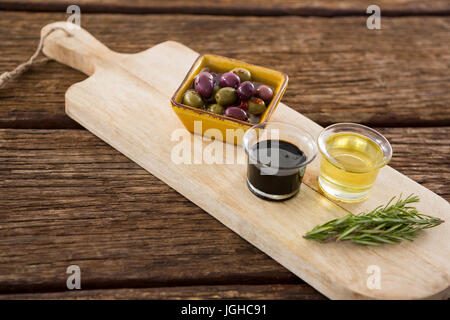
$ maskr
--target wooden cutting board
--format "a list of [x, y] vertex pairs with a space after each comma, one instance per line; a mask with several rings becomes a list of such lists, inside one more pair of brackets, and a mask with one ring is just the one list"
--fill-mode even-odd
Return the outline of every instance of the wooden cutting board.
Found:
[[[309, 165], [300, 194], [291, 200], [281, 203], [264, 201], [252, 195], [245, 184], [246, 166], [242, 164], [176, 164], [171, 159], [172, 148], [180, 143], [171, 136], [175, 132], [185, 134], [193, 144], [192, 157], [199, 157], [209, 143], [198, 136], [187, 133], [171, 108], [169, 100], [183, 79], [198, 54], [180, 43], [167, 41], [138, 54], [122, 54], [111, 51], [83, 29], [75, 29], [71, 37], [59, 30], [51, 34], [45, 41], [44, 52], [47, 56], [81, 71], [91, 77], [72, 86], [66, 93], [66, 111], [68, 115], [97, 136], [166, 183], [329, 298], [338, 299], [393, 299], [448, 298], [450, 293], [450, 206], [447, 201], [390, 167], [382, 169], [369, 199], [359, 204], [334, 203], [319, 193], [317, 183], [320, 157]], [[301, 236], [316, 225], [351, 212], [356, 213], [386, 203], [391, 197], [402, 193], [406, 195], [413, 193], [420, 195], [421, 201], [418, 206], [421, 211], [448, 220], [443, 225], [423, 232], [415, 242], [377, 247], [364, 247], [349, 243], [336, 243], [320, 244], [306, 240]], [[308, 130], [316, 138], [322, 127], [281, 103], [271, 120], [288, 122]], [[43, 33], [56, 26], [68, 27], [64, 21], [44, 27]], [[239, 147], [233, 147], [241, 157], [244, 151]], [[380, 287], [372, 285], [378, 276]]]

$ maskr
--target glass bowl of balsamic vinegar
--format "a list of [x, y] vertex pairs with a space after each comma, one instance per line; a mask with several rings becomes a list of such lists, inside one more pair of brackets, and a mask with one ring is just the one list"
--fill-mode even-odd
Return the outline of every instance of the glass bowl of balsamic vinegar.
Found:
[[246, 131], [243, 138], [243, 146], [247, 155], [247, 184], [250, 191], [259, 197], [267, 200], [282, 201], [293, 197], [299, 192], [302, 180], [305, 173], [306, 167], [316, 156], [318, 151], [314, 139], [309, 133], [302, 129], [290, 124], [279, 122], [263, 122]]

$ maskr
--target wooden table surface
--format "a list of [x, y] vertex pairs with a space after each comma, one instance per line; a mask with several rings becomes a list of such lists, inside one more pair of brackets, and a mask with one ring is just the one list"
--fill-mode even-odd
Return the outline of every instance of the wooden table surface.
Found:
[[[324, 299], [322, 295], [176, 192], [78, 125], [64, 114], [64, 93], [70, 85], [85, 79], [85, 75], [50, 60], [35, 67], [0, 91], [0, 298], [217, 298]], [[354, 0], [276, 1], [269, 2], [224, 0], [211, 3], [205, 0], [167, 1], [84, 0], [80, 3], [82, 26], [115, 51], [135, 53], [168, 39], [179, 41], [202, 53], [215, 53], [271, 67], [289, 73], [290, 81], [283, 102], [324, 126], [336, 122], [358, 122], [374, 127], [386, 135], [393, 145], [392, 166], [446, 199], [450, 199], [450, 3], [446, 1], [393, 0], [371, 1]], [[50, 22], [67, 19], [66, 8], [69, 2], [56, 0], [18, 2], [9, 0], [0, 0], [0, 73], [13, 68], [32, 54], [37, 44], [41, 27]], [[382, 11], [382, 30], [367, 30], [365, 9], [371, 4], [379, 4]], [[82, 290], [66, 291], [66, 267], [74, 264], [81, 266]]]

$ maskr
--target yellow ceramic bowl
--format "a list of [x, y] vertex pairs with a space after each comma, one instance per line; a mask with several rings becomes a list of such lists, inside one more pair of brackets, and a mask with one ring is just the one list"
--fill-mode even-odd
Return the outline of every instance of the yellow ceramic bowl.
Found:
[[260, 122], [264, 122], [269, 120], [282, 97], [287, 87], [288, 77], [286, 74], [270, 69], [250, 64], [237, 60], [216, 55], [205, 54], [200, 56], [194, 63], [187, 75], [171, 99], [171, 103], [174, 110], [188, 131], [232, 143], [241, 144], [243, 133], [255, 124], [222, 115], [215, 114], [208, 111], [185, 105], [181, 103], [184, 93], [193, 86], [194, 77], [204, 68], [208, 68], [212, 71], [220, 73], [224, 73], [238, 67], [245, 68], [251, 72], [253, 81], [271, 86], [274, 90], [274, 94], [271, 102], [261, 117]]

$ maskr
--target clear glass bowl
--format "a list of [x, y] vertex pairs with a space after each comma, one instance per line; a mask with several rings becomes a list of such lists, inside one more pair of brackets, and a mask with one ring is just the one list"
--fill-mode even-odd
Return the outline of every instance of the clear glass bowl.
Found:
[[[248, 167], [247, 168], [247, 184], [250, 190], [256, 195], [264, 199], [273, 200], [286, 200], [296, 195], [300, 188], [301, 182], [307, 166], [316, 156], [318, 151], [314, 139], [309, 133], [302, 129], [290, 124], [279, 122], [264, 122], [253, 127], [246, 132], [243, 137], [243, 146], [247, 156]], [[268, 154], [260, 154], [265, 151]], [[272, 142], [267, 144], [268, 139]]]
[[356, 202], [361, 201], [368, 197], [370, 190], [374, 184], [380, 168], [386, 165], [390, 160], [392, 156], [392, 148], [388, 140], [380, 133], [368, 127], [359, 124], [351, 123], [338, 123], [325, 128], [318, 137], [318, 145], [322, 158], [320, 173], [318, 179], [319, 185], [322, 191], [329, 197], [336, 200], [347, 202]]

